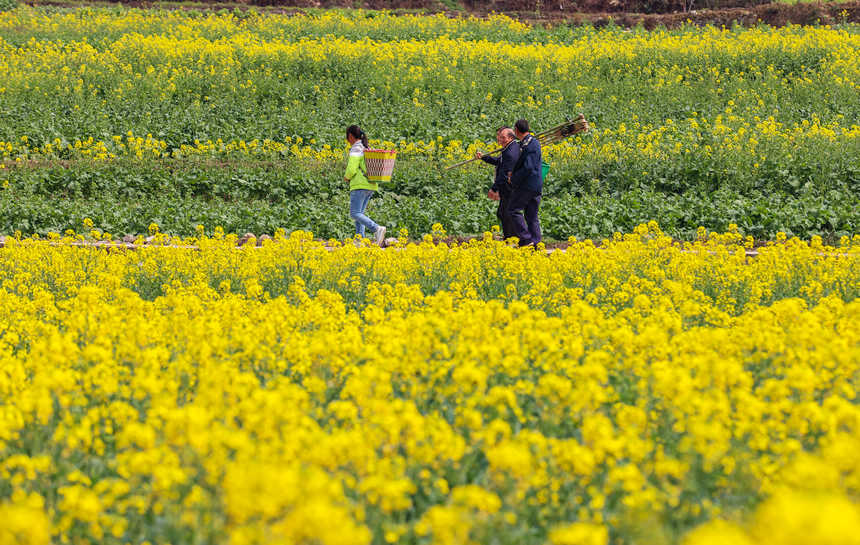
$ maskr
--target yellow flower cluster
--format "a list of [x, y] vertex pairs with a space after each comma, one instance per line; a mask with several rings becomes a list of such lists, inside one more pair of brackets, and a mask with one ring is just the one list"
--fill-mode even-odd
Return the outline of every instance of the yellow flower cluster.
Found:
[[278, 234], [260, 247], [236, 247], [236, 236], [221, 231], [181, 240], [157, 233], [153, 244], [132, 252], [73, 246], [77, 235], [6, 240], [0, 259], [0, 516], [3, 543], [253, 543], [332, 544], [407, 543], [459, 544], [497, 542], [500, 535], [519, 543], [592, 544], [677, 541], [684, 533], [688, 543], [854, 543], [860, 532], [858, 438], [860, 434], [860, 236], [845, 237], [838, 248], [782, 237], [750, 258], [742, 235], [701, 232], [698, 241], [676, 244], [653, 223], [599, 243], [571, 241], [565, 251], [521, 250], [491, 238], [456, 245], [440, 242], [441, 226], [417, 244], [402, 234], [395, 247], [383, 250], [362, 241], [314, 241], [309, 233]]
[[11, 32], [22, 29], [43, 29], [47, 36], [113, 36], [130, 33], [149, 34], [165, 34], [176, 38], [191, 39], [197, 38], [217, 39], [245, 32], [253, 32], [272, 39], [291, 39], [298, 35], [310, 35], [347, 34], [353, 30], [363, 35], [417, 35], [426, 36], [457, 35], [463, 33], [490, 35], [495, 33], [516, 34], [529, 30], [530, 26], [502, 14], [491, 14], [485, 17], [451, 17], [441, 13], [433, 15], [395, 13], [352, 9], [345, 11], [330, 10], [312, 13], [282, 13], [249, 11], [240, 14], [225, 12], [189, 12], [181, 10], [135, 9], [124, 10], [88, 9], [48, 12], [24, 8], [0, 13], [0, 31]]
[[[781, 84], [786, 75], [768, 60], [778, 47], [779, 54], [799, 57], [817, 47], [828, 52], [829, 60], [820, 78], [856, 89], [860, 64], [857, 59], [858, 35], [824, 28], [808, 28], [795, 33], [756, 29], [736, 33], [711, 29], [682, 36], [662, 32], [625, 37], [617, 34], [601, 34], [569, 44], [557, 43], [536, 44], [524, 49], [519, 43], [446, 38], [386, 41], [354, 40], [333, 36], [292, 41], [268, 40], [247, 29], [219, 40], [167, 35], [125, 34], [113, 41], [96, 48], [85, 40], [64, 42], [30, 40], [24, 47], [16, 48], [0, 39], [0, 69], [8, 74], [0, 92], [37, 91], [84, 97], [99, 96], [106, 91], [120, 96], [131, 93], [153, 94], [153, 98], [166, 100], [180, 89], [185, 92], [188, 79], [230, 78], [233, 92], [254, 93], [258, 77], [273, 78], [272, 67], [299, 60], [347, 65], [361, 59], [385, 87], [423, 81], [429, 73], [439, 72], [441, 80], [461, 83], [456, 66], [487, 63], [496, 66], [508, 63], [517, 68], [526, 87], [538, 68], [562, 81], [575, 82], [577, 72], [600, 69], [602, 63], [611, 58], [615, 75], [634, 69], [644, 53], [665, 58], [709, 58], [720, 55], [742, 58], [760, 53], [761, 59], [744, 67], [744, 72], [693, 71], [690, 66], [648, 64], [649, 84], [656, 90], [667, 85], [683, 87], [706, 81], [718, 87], [737, 78], [755, 79], [760, 85]], [[538, 109], [566, 99], [560, 89], [547, 89], [544, 94], [510, 98], [510, 106]], [[417, 99], [445, 100], [444, 94], [435, 97], [416, 87]], [[820, 83], [810, 79], [793, 82], [810, 88]], [[209, 97], [204, 93], [196, 97], [205, 103]], [[591, 89], [579, 86], [576, 90], [584, 94]], [[761, 98], [750, 89], [749, 98]]]
[[[741, 155], [751, 162], [753, 168], [793, 150], [826, 145], [841, 147], [848, 150], [860, 149], [860, 125], [842, 126], [837, 122], [824, 123], [816, 116], [787, 125], [776, 121], [773, 117], [744, 119], [732, 115], [727, 119], [721, 115], [711, 120], [696, 116], [680, 121], [667, 120], [664, 124], [643, 123], [634, 115], [630, 124], [623, 123], [617, 128], [595, 128], [586, 135], [547, 146], [548, 158], [552, 164], [589, 159], [593, 161], [616, 161], [620, 158], [643, 158], [647, 160], [676, 162], [691, 155], [702, 156]], [[115, 136], [107, 142], [89, 137], [66, 142], [58, 138], [41, 146], [31, 144], [25, 136], [10, 142], [0, 141], [0, 160], [19, 162], [59, 158], [106, 160], [120, 158], [176, 159], [181, 158], [224, 158], [231, 157], [265, 159], [277, 158], [286, 156], [306, 161], [329, 164], [343, 159], [344, 148], [291, 137], [278, 141], [269, 139], [196, 141], [170, 150], [166, 141], [155, 138], [150, 134], [137, 137], [130, 130], [125, 136]], [[401, 157], [436, 158], [451, 162], [473, 156], [476, 151], [493, 149], [496, 144], [483, 141], [464, 143], [458, 140], [396, 141], [370, 139], [371, 148], [396, 149]]]

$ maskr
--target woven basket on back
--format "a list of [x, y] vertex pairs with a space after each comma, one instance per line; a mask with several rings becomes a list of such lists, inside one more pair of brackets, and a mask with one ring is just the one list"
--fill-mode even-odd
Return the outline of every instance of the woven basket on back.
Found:
[[367, 169], [367, 180], [374, 182], [386, 182], [391, 180], [397, 152], [394, 150], [366, 149], [364, 155], [365, 162]]

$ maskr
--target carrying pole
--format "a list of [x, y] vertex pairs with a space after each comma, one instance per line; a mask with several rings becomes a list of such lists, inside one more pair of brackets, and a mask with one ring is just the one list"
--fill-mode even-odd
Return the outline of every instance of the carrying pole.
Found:
[[[579, 114], [573, 121], [569, 119], [564, 123], [536, 134], [534, 135], [543, 145], [555, 143], [575, 134], [589, 130], [589, 125], [583, 114]], [[477, 160], [478, 158], [474, 157], [467, 160], [462, 161], [444, 168], [443, 170], [448, 170], [459, 167]], [[499, 148], [484, 154], [491, 155], [501, 151], [505, 148]]]

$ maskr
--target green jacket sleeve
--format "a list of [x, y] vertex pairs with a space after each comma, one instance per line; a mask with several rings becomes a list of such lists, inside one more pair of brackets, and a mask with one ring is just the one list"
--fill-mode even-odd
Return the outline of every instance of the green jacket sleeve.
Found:
[[349, 180], [350, 180], [360, 171], [360, 167], [363, 156], [359, 155], [354, 155], [350, 154], [348, 158], [346, 170], [344, 177]]

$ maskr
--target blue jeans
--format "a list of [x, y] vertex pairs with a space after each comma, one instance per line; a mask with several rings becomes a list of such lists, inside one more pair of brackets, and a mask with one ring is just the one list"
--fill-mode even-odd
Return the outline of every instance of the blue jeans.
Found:
[[364, 214], [370, 199], [373, 194], [373, 190], [361, 189], [350, 191], [350, 217], [355, 221], [356, 234], [365, 237], [365, 229], [369, 230], [371, 234], [376, 232], [378, 225], [371, 219]]

